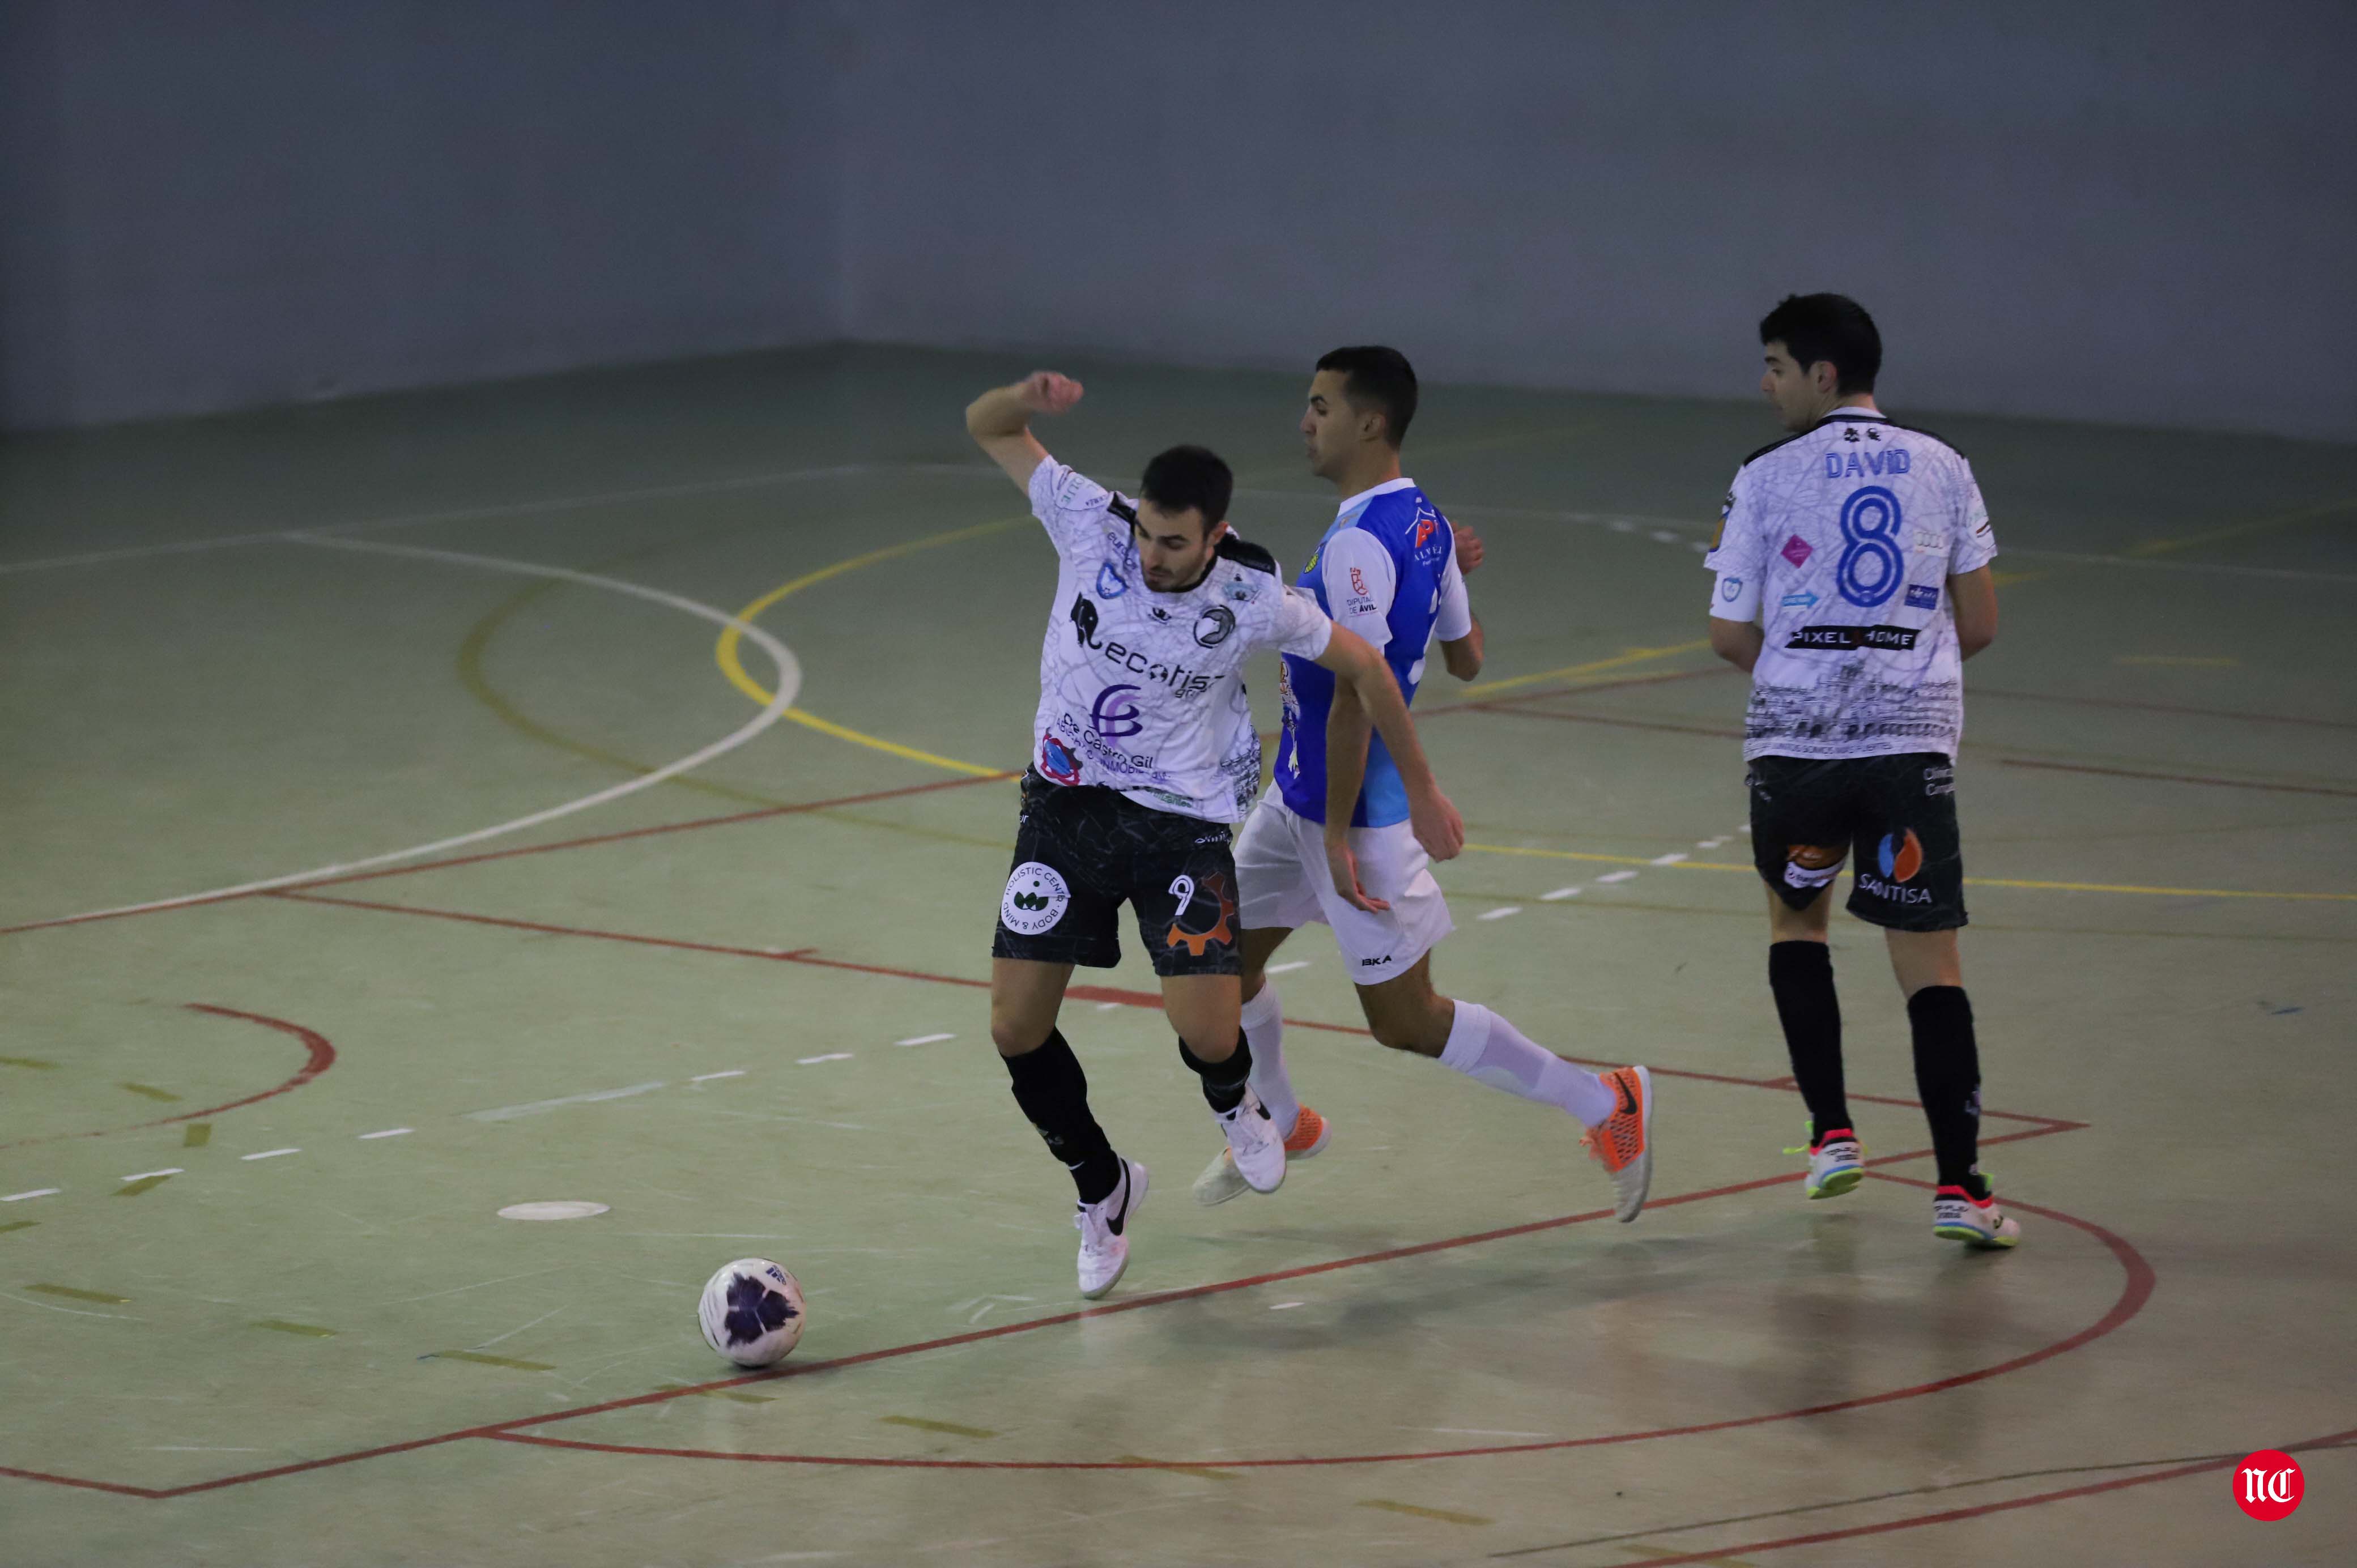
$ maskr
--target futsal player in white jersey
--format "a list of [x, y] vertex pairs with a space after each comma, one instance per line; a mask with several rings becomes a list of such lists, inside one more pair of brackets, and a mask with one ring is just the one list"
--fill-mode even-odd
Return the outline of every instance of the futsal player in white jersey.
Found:
[[1761, 387], [1791, 435], [1746, 459], [1726, 500], [1719, 540], [1706, 562], [1716, 576], [1708, 627], [1714, 650], [1753, 677], [1745, 736], [1755, 863], [1769, 887], [1770, 979], [1797, 1084], [1812, 1116], [1806, 1197], [1838, 1197], [1863, 1179], [1860, 1143], [1845, 1099], [1839, 1010], [1826, 941], [1833, 884], [1851, 854], [1857, 858], [1848, 911], [1882, 929], [1910, 1020], [1916, 1079], [1937, 1157], [1934, 1234], [1981, 1247], [2013, 1247], [2020, 1235], [1975, 1166], [1980, 1080], [1973, 1014], [1963, 986], [1956, 931], [1966, 923], [1953, 766], [1963, 722], [1961, 661], [1990, 645], [1996, 627], [1991, 522], [1967, 461], [1940, 438], [1882, 415], [1872, 396], [1883, 353], [1873, 319], [1852, 299], [1822, 294], [1785, 298], [1760, 325], [1766, 363]]
[[1147, 1167], [1117, 1155], [1089, 1108], [1084, 1073], [1056, 1023], [1073, 967], [1117, 964], [1119, 906], [1129, 903], [1162, 986], [1166, 1012], [1243, 1178], [1256, 1190], [1274, 1191], [1286, 1175], [1282, 1135], [1248, 1084], [1252, 1056], [1239, 1026], [1238, 903], [1229, 828], [1249, 810], [1261, 776], [1260, 746], [1241, 678], [1246, 658], [1264, 647], [1314, 663], [1356, 691], [1398, 764], [1415, 832], [1430, 854], [1446, 860], [1462, 846], [1462, 822], [1435, 783], [1390, 672], [1373, 650], [1281, 580], [1273, 556], [1236, 536], [1226, 522], [1233, 479], [1225, 463], [1200, 446], [1173, 446], [1149, 462], [1135, 504], [1050, 458], [1028, 427], [1034, 413], [1062, 413], [1082, 398], [1079, 382], [1047, 371], [982, 395], [966, 411], [968, 432], [1026, 492], [1057, 553], [1060, 572], [1040, 657], [1040, 687], [1015, 851], [993, 944], [992, 1033], [1020, 1106], [1077, 1186], [1080, 1292], [1093, 1298], [1112, 1289], [1128, 1260], [1128, 1224], [1147, 1194]]
[[[1410, 822], [1410, 795], [1383, 740], [1372, 740], [1358, 694], [1320, 668], [1288, 652], [1275, 781], [1249, 816], [1234, 851], [1242, 890], [1243, 1027], [1252, 1050], [1251, 1085], [1284, 1132], [1288, 1158], [1315, 1156], [1331, 1135], [1326, 1119], [1297, 1098], [1284, 1058], [1282, 1003], [1265, 968], [1294, 929], [1311, 922], [1329, 926], [1379, 1044], [1431, 1058], [1491, 1088], [1561, 1109], [1588, 1129], [1583, 1140], [1611, 1176], [1620, 1221], [1635, 1219], [1650, 1184], [1652, 1089], [1646, 1068], [1621, 1068], [1601, 1077], [1559, 1058], [1483, 1004], [1437, 994], [1431, 980], [1431, 950], [1454, 926]], [[1413, 703], [1436, 639], [1451, 675], [1470, 682], [1480, 671], [1482, 638], [1467, 595], [1455, 528], [1401, 467], [1400, 448], [1415, 409], [1418, 384], [1407, 359], [1391, 347], [1340, 348], [1318, 361], [1300, 428], [1312, 468], [1340, 498], [1337, 515], [1308, 558], [1297, 588], [1377, 650], [1405, 701]], [[1224, 1149], [1195, 1182], [1194, 1197], [1209, 1206], [1241, 1195], [1249, 1183]]]

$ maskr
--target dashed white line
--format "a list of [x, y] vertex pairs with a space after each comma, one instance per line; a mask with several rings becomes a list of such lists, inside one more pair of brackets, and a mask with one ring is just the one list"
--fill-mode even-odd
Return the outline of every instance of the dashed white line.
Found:
[[1710, 850], [1720, 848], [1728, 841], [1725, 835], [1697, 842], [1696, 847], [1700, 849]]
[[1633, 532], [1635, 529], [1634, 523], [1625, 519], [1615, 518], [1609, 521], [1607, 526], [1613, 532], [1624, 533]]
[[853, 1053], [847, 1052], [838, 1052], [820, 1055], [803, 1058], [798, 1058], [797, 1065], [809, 1065], [852, 1058]]
[[251, 1162], [294, 1155], [302, 1152], [299, 1147], [284, 1147], [247, 1155], [240, 1157], [242, 1161]]
[[914, 1047], [953, 1040], [956, 1036], [953, 1033], [934, 1033], [897, 1040], [894, 1044], [899, 1047]]
[[1622, 883], [1635, 878], [1640, 874], [1633, 870], [1622, 870], [1602, 875], [1595, 879], [1598, 885], [1607, 885]]
[[1560, 901], [1573, 897], [1584, 891], [1581, 886], [1575, 885], [1555, 889], [1541, 895], [1542, 901]]
[[411, 1134], [414, 1130], [408, 1127], [397, 1127], [358, 1135], [361, 1141], [375, 1140]]
[[1298, 971], [1309, 967], [1310, 961], [1292, 961], [1286, 963], [1267, 966], [1263, 972], [1266, 974], [1278, 974]]
[[0, 1197], [0, 1202], [15, 1202], [57, 1195], [64, 1189], [57, 1187], [38, 1188]]
[[1492, 921], [1516, 915], [1522, 912], [1522, 907], [1509, 905], [1485, 911], [1477, 918], [1484, 921]]
[[1299, 1307], [1307, 1304], [1298, 1300], [1273, 1304], [1269, 1309], [1270, 1311], [1285, 1310]]
[[1094, 1010], [1101, 1011], [1108, 1011], [1122, 1007], [1125, 1004], [1117, 1002], [1104, 1002], [1094, 1004]]
[[748, 1069], [726, 1069], [694, 1076], [688, 1080], [692, 1084], [746, 1076]]
[[570, 1105], [597, 1102], [634, 1096], [667, 1088], [666, 1082], [658, 1080], [615, 1090], [580, 1094], [467, 1113], [468, 1119], [483, 1122], [496, 1122], [516, 1119]]
[[171, 1167], [163, 1169], [128, 1175], [120, 1179], [128, 1183], [155, 1177], [162, 1177], [186, 1173], [182, 1167]]
[[1657, 529], [1650, 532], [1649, 537], [1657, 542], [1674, 543], [1682, 542], [1682, 536], [1670, 531]]
[[1687, 860], [1689, 856], [1684, 852], [1674, 852], [1653, 858], [1649, 864], [1655, 866], [1668, 866], [1676, 865]]

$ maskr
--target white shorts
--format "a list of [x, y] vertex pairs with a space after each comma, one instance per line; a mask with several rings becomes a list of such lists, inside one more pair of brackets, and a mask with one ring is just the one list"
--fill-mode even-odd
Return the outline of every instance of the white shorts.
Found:
[[1273, 787], [1258, 800], [1238, 836], [1233, 852], [1240, 890], [1239, 913], [1244, 929], [1293, 929], [1317, 922], [1330, 926], [1355, 984], [1374, 985], [1405, 972], [1455, 929], [1443, 893], [1430, 871], [1429, 857], [1406, 822], [1349, 831], [1361, 889], [1392, 906], [1383, 914], [1359, 909], [1337, 894], [1325, 855], [1323, 825], [1295, 814]]

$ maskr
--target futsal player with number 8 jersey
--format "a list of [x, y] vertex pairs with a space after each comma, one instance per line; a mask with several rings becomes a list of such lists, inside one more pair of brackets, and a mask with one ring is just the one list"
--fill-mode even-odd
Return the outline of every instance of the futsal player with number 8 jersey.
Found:
[[1881, 929], [1910, 1017], [1917, 1085], [1937, 1157], [1934, 1234], [1981, 1247], [2013, 1247], [2020, 1235], [1976, 1165], [1980, 1079], [1973, 1014], [1963, 985], [1956, 932], [1966, 923], [1953, 768], [1963, 721], [1961, 662], [1993, 641], [1997, 613], [1989, 564], [1996, 552], [1987, 511], [1964, 456], [1936, 436], [1882, 415], [1872, 396], [1883, 349], [1872, 317], [1846, 296], [1824, 294], [1786, 297], [1760, 325], [1767, 365], [1760, 386], [1792, 435], [1752, 455], [1738, 469], [1707, 564], [1715, 575], [1709, 625], [1713, 650], [1753, 677], [1745, 738], [1755, 865], [1769, 888], [1770, 987], [1811, 1124], [1804, 1195], [1821, 1200], [1852, 1190], [1863, 1177], [1862, 1147], [1845, 1099], [1840, 1015], [1826, 940], [1834, 885], [1846, 861], [1857, 856], [1849, 913]]

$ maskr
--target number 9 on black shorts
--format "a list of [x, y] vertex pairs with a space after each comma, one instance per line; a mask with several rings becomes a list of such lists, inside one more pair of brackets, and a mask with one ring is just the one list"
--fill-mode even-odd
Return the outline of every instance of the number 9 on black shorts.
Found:
[[1014, 864], [1002, 897], [991, 953], [995, 957], [1110, 969], [1120, 961], [1119, 907], [1128, 902], [1157, 976], [1240, 973], [1236, 880], [1230, 832], [1224, 824], [1146, 808], [1108, 788], [1054, 785], [1033, 772], [1024, 776]]
[[1912, 754], [1834, 759], [1763, 757], [1752, 759], [1748, 781], [1755, 863], [1760, 875], [1790, 908], [1802, 909], [1836, 879], [1846, 860], [1856, 855], [1855, 883], [1846, 908], [1857, 918], [1887, 929], [1927, 932], [1958, 929], [1966, 924], [1953, 760], [1941, 753]]

